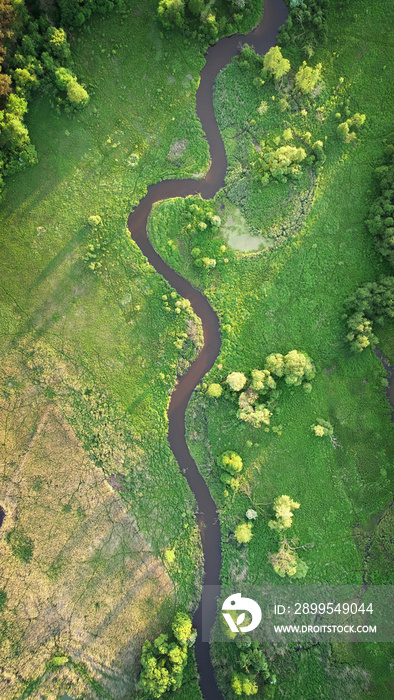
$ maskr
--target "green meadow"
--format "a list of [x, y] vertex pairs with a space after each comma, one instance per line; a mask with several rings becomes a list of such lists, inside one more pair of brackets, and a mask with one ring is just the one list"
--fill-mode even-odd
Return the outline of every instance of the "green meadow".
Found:
[[[193, 314], [175, 305], [179, 296], [152, 270], [126, 231], [127, 216], [152, 183], [168, 178], [202, 177], [208, 171], [209, 150], [195, 112], [195, 94], [204, 62], [202, 46], [180, 33], [163, 32], [153, 18], [158, 1], [146, 0], [105, 18], [95, 16], [72, 36], [72, 66], [91, 97], [87, 107], [71, 116], [52, 108], [49, 97], [40, 93], [31, 101], [27, 122], [40, 161], [34, 167], [7, 180], [1, 202], [0, 287], [1, 421], [3, 506], [7, 515], [1, 529], [8, 592], [0, 597], [0, 634], [5, 700], [48, 697], [135, 698], [142, 642], [168, 629], [176, 609], [193, 613], [201, 592], [202, 553], [194, 515], [196, 504], [168, 446], [166, 409], [176, 381], [201, 348], [201, 324]], [[304, 584], [392, 584], [392, 433], [382, 365], [369, 347], [360, 354], [351, 353], [346, 339], [345, 302], [358, 286], [389, 273], [363, 223], [377, 190], [373, 171], [384, 161], [384, 147], [392, 139], [393, 71], [392, 13], [386, 1], [350, 3], [333, 0], [327, 14], [327, 41], [307, 59], [313, 65], [322, 62], [321, 88], [301, 104], [293, 105], [286, 85], [259, 84], [262, 62], [252, 56], [243, 64], [236, 58], [217, 78], [214, 105], [229, 161], [225, 186], [211, 203], [174, 198], [154, 207], [148, 233], [161, 256], [208, 296], [221, 321], [223, 343], [219, 358], [192, 398], [187, 416], [189, 446], [219, 508], [223, 537], [223, 583], [290, 584], [276, 574], [267, 557], [278, 548], [278, 535], [268, 527], [274, 499], [285, 493], [300, 503], [291, 532], [309, 569]], [[264, 651], [277, 680], [275, 698], [318, 700], [392, 698], [391, 645], [337, 644]], [[266, 355], [294, 350], [307, 353], [317, 367], [311, 393], [280, 383], [281, 392], [272, 406], [271, 426], [256, 428], [236, 419], [237, 401], [224, 382], [229, 373], [263, 368]], [[263, 185], [253, 176], [261, 142], [279, 139], [289, 128], [295, 141], [306, 132], [323, 143], [325, 162], [305, 165], [298, 180]], [[231, 643], [212, 649], [220, 686], [230, 700], [237, 698], [229, 686], [239, 651]], [[228, 449], [241, 455], [244, 466], [239, 490], [226, 496], [217, 459]], [[201, 698], [194, 658], [190, 652], [181, 689], [162, 698]], [[336, 132], [340, 119], [358, 112], [367, 116], [353, 143], [343, 143]], [[250, 543], [239, 544], [233, 534], [250, 507], [258, 513]], [[193, 203], [205, 217], [220, 216], [220, 225], [187, 229]], [[394, 362], [392, 326], [378, 331], [381, 351]], [[316, 436], [310, 428], [320, 418], [333, 426], [333, 438]], [[281, 44], [295, 71], [305, 56]], [[214, 381], [225, 388], [220, 398], [207, 397], [206, 388]], [[48, 640], [46, 630], [54, 619], [60, 632]], [[261, 685], [255, 698], [274, 696]], [[64, 615], [50, 606], [58, 595]], [[72, 574], [77, 562], [86, 578]], [[44, 624], [32, 626], [37, 610]], [[57, 465], [55, 477], [45, 465]], [[39, 524], [47, 522], [48, 538]], [[29, 606], [21, 605], [29, 590]]]
[[[89, 460], [101, 471], [101, 481], [109, 480], [140, 533], [116, 564], [105, 556], [102, 542], [98, 542], [91, 565], [111, 591], [113, 571], [122, 582], [129, 568], [130, 546], [138, 560], [140, 550], [150, 552], [159, 573], [154, 578], [145, 565], [145, 581], [135, 600], [136, 618], [130, 614], [128, 584], [114, 591], [106, 619], [109, 627], [123, 608], [125, 632], [107, 643], [107, 649], [78, 655], [78, 664], [54, 667], [49, 660], [53, 653], [75, 656], [72, 642], [64, 642], [61, 650], [46, 649], [42, 630], [31, 632], [33, 642], [25, 643], [26, 666], [22, 675], [18, 669], [21, 630], [26, 628], [26, 616], [15, 594], [19, 582], [38, 568], [46, 547], [29, 500], [21, 514], [27, 534], [35, 546], [29, 563], [16, 563], [5, 539], [3, 553], [11, 565], [2, 631], [4, 663], [10, 678], [4, 689], [7, 698], [37, 697], [38, 690], [86, 692], [91, 697], [135, 697], [142, 641], [168, 627], [175, 609], [193, 610], [198, 599], [201, 580], [201, 550], [194, 516], [195, 502], [168, 447], [166, 409], [177, 374], [182, 374], [201, 345], [200, 321], [192, 314], [175, 312], [178, 297], [148, 265], [126, 230], [127, 216], [153, 182], [166, 178], [201, 176], [208, 168], [208, 148], [195, 113], [194, 97], [204, 60], [202, 47], [182, 39], [165, 36], [153, 18], [157, 2], [136, 3], [126, 12], [102, 19], [96, 16], [74, 36], [72, 47], [73, 66], [91, 96], [87, 108], [71, 116], [53, 109], [46, 94], [37, 95], [29, 105], [28, 128], [39, 157], [37, 166], [7, 180], [1, 203], [0, 226], [1, 231], [0, 338], [2, 361], [1, 382], [5, 405], [20, 406], [21, 424], [29, 426], [25, 445], [29, 445], [40, 422], [40, 412], [31, 412], [31, 420], [22, 422], [26, 397], [37, 391], [59, 409]], [[77, 497], [68, 500], [69, 483], [62, 480], [53, 492], [50, 472], [30, 474], [26, 466], [25, 480], [51, 492], [49, 510], [68, 509], [81, 529], [95, 516], [98, 527], [101, 515], [82, 509]], [[2, 455], [2, 478], [5, 495], [16, 478], [17, 443], [8, 439], [9, 449]], [[55, 527], [51, 535], [55, 553], [45, 561], [49, 577], [69, 566], [67, 551], [56, 545]], [[4, 536], [15, 527], [15, 495], [2, 496], [5, 507]], [[187, 676], [199, 698], [192, 661]], [[33, 654], [37, 644], [45, 648], [44, 659]], [[84, 540], [80, 534], [81, 543], [74, 560], [83, 555]], [[77, 595], [71, 582], [67, 604]], [[99, 498], [100, 491], [92, 484], [91, 499]], [[1, 421], [10, 430], [7, 408]], [[97, 226], [89, 222], [90, 216], [102, 218]], [[107, 628], [97, 621], [96, 635]], [[43, 619], [52, 613], [43, 607]]]
[[[322, 63], [322, 88], [295, 109], [278, 106], [284, 94], [268, 81], [263, 85], [255, 85], [262, 66], [258, 59], [250, 59], [247, 65], [236, 59], [217, 77], [215, 95], [216, 112], [230, 162], [225, 187], [214, 199], [214, 213], [222, 218], [222, 227], [208, 236], [189, 228], [183, 201], [164, 202], [153, 214], [149, 232], [161, 255], [207, 294], [222, 321], [223, 344], [221, 354], [188, 407], [189, 446], [220, 508], [223, 533], [223, 582], [231, 584], [289, 584], [275, 573], [267, 557], [278, 548], [278, 535], [268, 527], [274, 499], [284, 493], [300, 503], [291, 533], [305, 549], [299, 554], [309, 567], [304, 583], [391, 583], [392, 523], [391, 505], [393, 450], [390, 408], [384, 393], [385, 373], [370, 347], [361, 354], [350, 353], [343, 316], [346, 299], [360, 285], [389, 273], [363, 223], [376, 193], [374, 169], [384, 162], [384, 148], [392, 136], [392, 47], [386, 2], [346, 7], [341, 3], [331, 3], [327, 23], [328, 39], [324, 48], [316, 49], [310, 64]], [[271, 649], [264, 650], [278, 678], [277, 697], [328, 698], [391, 697], [389, 646], [332, 644], [280, 654]], [[237, 399], [224, 382], [229, 373], [262, 369], [267, 355], [296, 349], [308, 354], [318, 369], [310, 393], [284, 385], [272, 409], [271, 429], [253, 427], [236, 419]], [[324, 143], [325, 162], [304, 170], [299, 180], [261, 186], [253, 176], [253, 164], [260, 140], [274, 138], [290, 127], [294, 135], [308, 131]], [[235, 450], [244, 462], [242, 482], [238, 492], [225, 496], [217, 459], [226, 450]], [[237, 653], [232, 644], [213, 651], [220, 684], [232, 698], [229, 686]], [[346, 144], [337, 135], [338, 122], [356, 111], [367, 115], [354, 143]], [[239, 546], [233, 534], [251, 506], [258, 511], [250, 543]], [[234, 227], [234, 217], [238, 220], [240, 237], [250, 241], [249, 252], [233, 251], [228, 243], [228, 228]], [[331, 422], [334, 440], [316, 437], [310, 428], [319, 418]], [[379, 334], [381, 350], [393, 360], [390, 325]], [[212, 381], [225, 389], [219, 398], [209, 398], [204, 392]], [[196, 245], [203, 259], [217, 259], [214, 268], [196, 263]], [[165, 230], [170, 230], [172, 243], [166, 245]]]

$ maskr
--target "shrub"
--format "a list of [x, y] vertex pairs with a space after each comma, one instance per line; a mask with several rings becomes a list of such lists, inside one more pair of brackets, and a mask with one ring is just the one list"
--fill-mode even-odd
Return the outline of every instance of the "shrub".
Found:
[[315, 435], [319, 437], [328, 436], [332, 436], [334, 431], [333, 426], [329, 422], [319, 418], [316, 424], [311, 426], [311, 428]]
[[254, 520], [258, 517], [257, 512], [253, 509], [248, 509], [246, 512], [246, 518], [249, 520]]
[[89, 226], [93, 229], [95, 229], [100, 226], [102, 226], [102, 220], [100, 216], [96, 215], [91, 215], [90, 217], [89, 215], [88, 222]]

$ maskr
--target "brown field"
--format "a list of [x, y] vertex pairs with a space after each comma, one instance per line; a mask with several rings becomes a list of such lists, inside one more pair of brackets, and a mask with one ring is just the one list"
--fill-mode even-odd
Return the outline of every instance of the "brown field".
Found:
[[7, 595], [0, 628], [0, 695], [3, 700], [17, 700], [27, 688], [28, 697], [50, 700], [69, 690], [71, 698], [95, 698], [97, 688], [103, 698], [130, 698], [134, 696], [136, 671], [141, 645], [146, 638], [159, 630], [160, 611], [172, 593], [173, 586], [164, 566], [152, 553], [150, 543], [141, 535], [121, 493], [116, 479], [109, 479], [87, 456], [61, 411], [46, 394], [17, 364], [2, 368], [3, 378], [18, 377], [16, 381], [3, 381], [0, 403], [1, 482], [0, 505], [6, 513], [0, 530], [1, 584]]

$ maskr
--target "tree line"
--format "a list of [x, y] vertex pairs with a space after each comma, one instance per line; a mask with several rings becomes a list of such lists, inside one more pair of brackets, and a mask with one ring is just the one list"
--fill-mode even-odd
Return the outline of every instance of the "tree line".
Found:
[[[389, 274], [381, 276], [378, 281], [369, 282], [358, 288], [346, 303], [347, 312], [344, 316], [348, 331], [347, 338], [353, 352], [361, 352], [369, 346], [375, 345], [378, 341], [377, 328], [384, 326], [387, 321], [394, 318], [394, 276]], [[375, 170], [375, 177], [378, 188], [377, 196], [373, 202], [365, 223], [368, 231], [374, 239], [376, 250], [388, 264], [390, 270], [394, 269], [394, 144], [387, 144], [385, 151], [385, 162]]]
[[224, 0], [219, 3], [212, 3], [205, 0], [159, 0], [157, 14], [159, 20], [164, 30], [171, 30], [178, 29], [190, 36], [213, 44], [219, 37], [237, 32], [241, 28], [241, 24], [259, 5], [258, 0]]

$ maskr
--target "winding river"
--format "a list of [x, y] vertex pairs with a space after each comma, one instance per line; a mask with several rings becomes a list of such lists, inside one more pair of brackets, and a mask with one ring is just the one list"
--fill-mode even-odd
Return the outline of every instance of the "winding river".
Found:
[[[220, 351], [221, 339], [218, 317], [204, 296], [163, 261], [149, 242], [146, 231], [147, 220], [153, 204], [164, 199], [199, 194], [205, 199], [210, 199], [223, 187], [227, 164], [224, 146], [215, 117], [213, 105], [213, 86], [217, 75], [239, 51], [239, 46], [246, 42], [254, 46], [257, 53], [264, 54], [275, 43], [278, 30], [285, 21], [288, 13], [284, 0], [264, 0], [264, 11], [263, 22], [247, 35], [238, 34], [222, 39], [207, 51], [205, 65], [201, 72], [201, 80], [196, 96], [196, 110], [209, 143], [211, 166], [204, 180], [168, 180], [149, 186], [147, 194], [128, 217], [128, 226], [132, 237], [155, 270], [164, 277], [181, 296], [190, 300], [196, 314], [201, 318], [204, 337], [204, 345], [197, 358], [179, 381], [172, 395], [168, 411], [169, 427], [168, 438], [171, 449], [186, 478], [198, 504], [198, 517], [204, 556], [204, 584], [220, 585], [221, 555], [221, 531], [216, 507], [208, 488], [188, 450], [185, 435], [185, 412], [193, 391], [213, 365]], [[195, 649], [200, 678], [200, 686], [205, 700], [222, 700], [223, 696], [217, 686], [210, 658], [209, 645], [201, 641], [201, 602], [192, 620], [199, 633], [196, 642]], [[209, 619], [214, 620], [216, 612], [216, 600], [211, 600], [212, 609]]]

